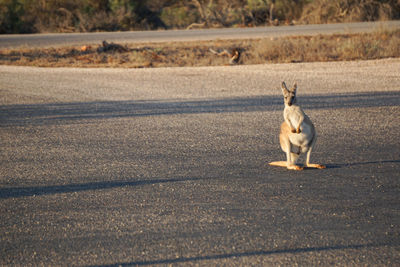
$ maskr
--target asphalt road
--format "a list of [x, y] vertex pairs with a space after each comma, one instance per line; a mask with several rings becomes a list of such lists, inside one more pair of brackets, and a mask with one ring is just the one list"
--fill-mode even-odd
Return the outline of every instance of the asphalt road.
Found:
[[[398, 266], [400, 262], [400, 141], [400, 98], [399, 58], [377, 61], [287, 64], [224, 67], [136, 69], [54, 69], [0, 66], [0, 234], [0, 265], [95, 266], [165, 265], [198, 266], [264, 266], [268, 265], [303, 266]], [[277, 141], [283, 107], [279, 84], [283, 80], [290, 84], [297, 80], [299, 102], [315, 124], [319, 135], [312, 162], [327, 164], [328, 169], [297, 172], [269, 166], [267, 162], [285, 159]]]
[[309, 25], [286, 26], [274, 27], [236, 28], [209, 29], [187, 30], [149, 31], [113, 32], [83, 33], [51, 34], [2, 35], [0, 35], [0, 48], [33, 47], [53, 47], [69, 45], [78, 45], [99, 44], [104, 40], [121, 43], [136, 43], [178, 41], [194, 41], [205, 40], [228, 39], [261, 38], [287, 36], [312, 35], [325, 34], [362, 33], [385, 29], [400, 28], [400, 20], [396, 21], [372, 22]]

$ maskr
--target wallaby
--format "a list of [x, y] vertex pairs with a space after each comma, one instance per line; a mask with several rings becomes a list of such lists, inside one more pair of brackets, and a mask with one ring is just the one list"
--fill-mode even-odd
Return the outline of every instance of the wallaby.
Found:
[[316, 132], [313, 124], [309, 118], [304, 112], [299, 105], [296, 104], [296, 96], [297, 84], [295, 83], [293, 87], [289, 90], [284, 81], [281, 86], [284, 99], [284, 121], [281, 125], [279, 138], [282, 150], [286, 153], [287, 161], [281, 161], [271, 162], [270, 165], [277, 166], [287, 167], [287, 169], [296, 170], [303, 170], [303, 167], [295, 165], [300, 153], [307, 153], [305, 166], [311, 168], [325, 169], [324, 165], [310, 163], [310, 155], [316, 140]]
[[227, 52], [229, 51], [225, 49], [221, 52], [218, 52], [214, 50], [211, 48], [209, 48], [210, 52], [216, 55], [221, 56], [225, 56], [225, 55], [229, 57], [229, 64], [231, 65], [238, 64], [240, 59], [241, 53], [241, 49], [239, 48], [235, 48], [230, 51], [232, 52]]

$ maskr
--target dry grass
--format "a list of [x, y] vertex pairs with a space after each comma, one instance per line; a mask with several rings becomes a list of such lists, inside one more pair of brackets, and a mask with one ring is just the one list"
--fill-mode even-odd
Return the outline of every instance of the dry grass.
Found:
[[333, 1], [329, 0], [314, 0], [303, 8], [302, 15], [299, 19], [300, 23], [316, 24], [327, 23], [371, 21], [386, 20], [397, 19], [399, 14], [400, 2], [395, 0], [337, 0]]
[[382, 32], [370, 34], [339, 35], [304, 37], [285, 38], [270, 42], [263, 40], [254, 45], [254, 57], [265, 59], [269, 62], [303, 62], [328, 61], [366, 60], [393, 57], [400, 57], [400, 30], [391, 32]]
[[400, 30], [394, 31], [383, 31], [367, 34], [341, 35], [325, 35], [268, 39], [234, 40], [226, 40], [195, 42], [162, 43], [142, 44], [127, 44], [127, 51], [115, 51], [99, 52], [97, 45], [87, 47], [84, 52], [81, 47], [67, 47], [63, 48], [6, 50], [0, 51], [0, 64], [47, 67], [121, 67], [128, 68], [161, 67], [208, 66], [228, 65], [229, 59], [225, 56], [216, 56], [209, 51], [210, 47], [216, 50], [224, 48], [228, 49], [239, 48], [243, 51], [239, 64], [253, 64], [299, 62], [332, 61], [377, 59], [391, 57], [400, 57]]

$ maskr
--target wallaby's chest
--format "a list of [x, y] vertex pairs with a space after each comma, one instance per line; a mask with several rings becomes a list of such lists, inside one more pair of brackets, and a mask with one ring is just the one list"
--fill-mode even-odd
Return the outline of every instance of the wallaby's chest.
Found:
[[289, 106], [285, 107], [284, 112], [284, 116], [285, 120], [288, 120], [292, 125], [292, 126], [296, 128], [303, 120], [305, 115], [304, 113], [299, 106], [297, 106], [291, 105], [293, 106]]
[[285, 107], [284, 112], [285, 121], [289, 121], [289, 122], [295, 130], [298, 126], [302, 132], [298, 133], [289, 133], [289, 139], [291, 143], [297, 146], [304, 146], [308, 145], [310, 141], [313, 137], [313, 127], [308, 118], [303, 111], [299, 106], [292, 105]]

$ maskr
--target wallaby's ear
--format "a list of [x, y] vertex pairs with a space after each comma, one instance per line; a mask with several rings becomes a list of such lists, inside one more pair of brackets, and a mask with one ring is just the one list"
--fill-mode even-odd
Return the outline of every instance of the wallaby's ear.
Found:
[[284, 81], [283, 81], [281, 85], [281, 88], [284, 95], [285, 95], [290, 92], [288, 91], [290, 90], [288, 90], [286, 85]]
[[287, 89], [285, 90], [289, 91], [284, 81], [283, 81], [281, 85], [282, 90], [283, 89]]
[[291, 90], [292, 92], [296, 92], [297, 88], [297, 83], [294, 83], [294, 84]]

